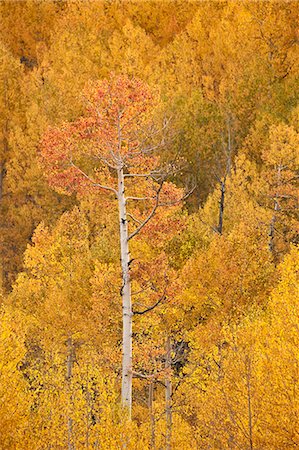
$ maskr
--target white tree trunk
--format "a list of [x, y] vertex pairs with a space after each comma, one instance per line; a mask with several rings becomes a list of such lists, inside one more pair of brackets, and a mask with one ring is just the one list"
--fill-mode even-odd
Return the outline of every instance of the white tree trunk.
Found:
[[121, 291], [122, 295], [123, 325], [123, 329], [122, 380], [122, 404], [128, 411], [129, 417], [131, 417], [132, 399], [132, 314], [131, 295], [130, 272], [130, 266], [129, 268], [130, 259], [128, 239], [128, 225], [126, 211], [126, 205], [124, 179], [123, 169], [122, 168], [118, 170], [118, 198], [119, 214], [120, 236], [121, 263], [122, 271], [122, 287]]

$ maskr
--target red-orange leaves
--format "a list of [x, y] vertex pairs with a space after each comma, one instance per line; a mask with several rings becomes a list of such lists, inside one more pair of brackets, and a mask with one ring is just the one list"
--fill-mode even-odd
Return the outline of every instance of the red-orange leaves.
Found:
[[58, 190], [66, 193], [70, 193], [74, 190], [78, 190], [82, 185], [86, 184], [86, 179], [73, 165], [73, 161], [76, 157], [77, 143], [75, 138], [76, 134], [76, 129], [74, 124], [65, 123], [60, 128], [56, 127], [52, 127], [48, 129], [43, 138], [41, 143], [42, 153], [42, 162], [50, 185]]
[[61, 127], [49, 128], [45, 134], [41, 143], [43, 163], [50, 185], [67, 193], [95, 187], [111, 190], [116, 189], [116, 183], [114, 173], [119, 167], [131, 168], [135, 167], [149, 170], [157, 165], [158, 158], [151, 155], [154, 146], [152, 130], [145, 126], [148, 116], [155, 103], [155, 96], [142, 81], [124, 76], [110, 76], [109, 80], [103, 80], [87, 85], [84, 92], [84, 98], [86, 102], [86, 110], [84, 115], [72, 123], [64, 123]]

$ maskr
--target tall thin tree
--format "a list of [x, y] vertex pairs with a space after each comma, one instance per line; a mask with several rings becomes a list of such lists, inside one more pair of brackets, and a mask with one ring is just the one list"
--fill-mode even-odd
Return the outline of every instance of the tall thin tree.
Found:
[[59, 127], [49, 129], [44, 136], [42, 142], [42, 159], [49, 182], [54, 187], [68, 192], [95, 189], [106, 192], [110, 197], [112, 203], [116, 198], [118, 206], [122, 283], [121, 289], [123, 318], [122, 361], [122, 405], [127, 408], [130, 417], [132, 406], [132, 321], [133, 315], [131, 298], [130, 257], [129, 241], [135, 238], [154, 216], [160, 207], [176, 203], [181, 200], [181, 190], [166, 180], [174, 170], [173, 164], [161, 165], [161, 159], [158, 153], [165, 145], [165, 132], [167, 124], [157, 127], [150, 120], [157, 98], [143, 82], [123, 76], [111, 76], [110, 79], [91, 84], [85, 90], [86, 111], [84, 115], [74, 122], [66, 123]]

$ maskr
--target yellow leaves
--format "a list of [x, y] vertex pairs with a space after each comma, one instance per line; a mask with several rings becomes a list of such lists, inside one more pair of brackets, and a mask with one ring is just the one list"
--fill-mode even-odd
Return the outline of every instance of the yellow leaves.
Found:
[[128, 18], [122, 29], [113, 33], [108, 42], [109, 54], [107, 57], [106, 65], [112, 70], [116, 70], [123, 73], [140, 77], [141, 76], [147, 78], [147, 75], [150, 70], [150, 66], [157, 50], [151, 39], [142, 28], [133, 25], [133, 24]]
[[45, 272], [46, 259], [46, 255], [50, 246], [53, 241], [48, 228], [42, 222], [36, 229], [33, 237], [32, 238], [33, 245], [29, 246], [25, 254], [24, 261], [27, 268], [31, 269], [34, 276], [38, 276], [40, 273]]
[[[91, 281], [93, 289], [93, 295], [97, 303], [98, 301], [101, 308], [103, 317], [107, 313], [109, 316], [109, 310], [112, 305], [117, 306], [115, 305], [120, 304], [121, 275], [118, 265], [110, 263], [110, 264], [98, 262], [97, 261], [95, 265], [94, 273]], [[118, 306], [116, 310], [119, 310]]]
[[22, 434], [24, 438], [25, 443], [27, 438], [24, 435], [26, 429], [29, 412], [31, 396], [21, 372], [20, 366], [26, 350], [23, 342], [26, 326], [22, 314], [14, 312], [9, 308], [2, 308], [0, 315], [0, 424], [1, 428], [6, 433], [1, 433], [0, 444], [1, 448], [21, 448], [22, 438]]
[[263, 249], [257, 240], [256, 234], [240, 223], [227, 237], [214, 236], [210, 246], [207, 250], [200, 250], [187, 264], [182, 275], [186, 285], [183, 289], [187, 311], [193, 306], [192, 316], [205, 320], [212, 314], [219, 313], [219, 308], [224, 309], [227, 314], [237, 315], [245, 308], [251, 308], [255, 305], [264, 303], [267, 293], [267, 289], [271, 284], [271, 276], [273, 268], [270, 262], [266, 244]]
[[278, 124], [280, 125], [270, 127], [269, 135], [270, 139], [270, 148], [262, 155], [267, 165], [268, 164], [274, 166], [277, 168], [280, 167], [282, 171], [286, 169], [290, 170], [295, 169], [299, 167], [299, 135], [293, 127], [282, 124]]
[[272, 293], [268, 308], [261, 310], [255, 310], [245, 317], [222, 323], [217, 333], [213, 322], [197, 327], [189, 334], [191, 354], [185, 372], [187, 377], [182, 388], [181, 396], [186, 393], [188, 406], [197, 416], [197, 428], [203, 430], [200, 441], [202, 448], [227, 449], [231, 441], [242, 448], [247, 448], [250, 435], [254, 446], [280, 448], [298, 441], [298, 423], [295, 419], [298, 413], [299, 404], [298, 393], [298, 304], [299, 298], [298, 281], [298, 249], [293, 247], [280, 267], [280, 281]]
[[[76, 449], [90, 448], [143, 450], [151, 447], [154, 417], [156, 448], [165, 448], [165, 376], [173, 378], [173, 414], [172, 449], [290, 448], [298, 444], [298, 394], [299, 328], [298, 251], [294, 246], [276, 271], [268, 248], [270, 222], [274, 224], [278, 260], [288, 251], [288, 241], [296, 241], [297, 214], [298, 125], [297, 90], [298, 48], [298, 7], [294, 4], [251, 2], [165, 2], [105, 1], [30, 2], [1, 2], [2, 28], [0, 33], [7, 46], [0, 44], [0, 142], [0, 176], [3, 183], [1, 202], [1, 236], [3, 280], [7, 281], [9, 271], [15, 273], [28, 240], [32, 236], [24, 257], [24, 268], [4, 304], [0, 319], [0, 449], [67, 449], [70, 433]], [[160, 122], [171, 117], [175, 131], [166, 135], [170, 142], [156, 159], [145, 158], [141, 167], [149, 170], [161, 159], [165, 164], [177, 151], [188, 167], [176, 176], [177, 185], [198, 183], [196, 193], [188, 202], [189, 214], [181, 213], [177, 205], [161, 210], [132, 244], [130, 263], [134, 312], [141, 312], [161, 301], [151, 312], [134, 316], [134, 371], [150, 378], [134, 379], [134, 419], [130, 424], [118, 405], [121, 350], [121, 276], [119, 268], [119, 243], [115, 196], [92, 192], [64, 199], [47, 188], [37, 161], [40, 136], [47, 126], [66, 120], [61, 130], [68, 132], [67, 123], [85, 124], [80, 118], [87, 100], [77, 95], [88, 81], [96, 119], [98, 95], [104, 85], [101, 79], [113, 70], [126, 76], [130, 83], [135, 75], [148, 82], [163, 96], [153, 114]], [[94, 169], [94, 149], [104, 149], [108, 137], [97, 135], [90, 147], [90, 159], [81, 166], [95, 179], [116, 182], [111, 170]], [[151, 196], [156, 186], [140, 180], [141, 165], [134, 170], [138, 181], [127, 178], [127, 196]], [[136, 206], [128, 201], [130, 233], [153, 206]], [[218, 235], [220, 184], [226, 172], [223, 231]], [[87, 145], [68, 136], [67, 145], [80, 164]], [[165, 370], [165, 335], [173, 338], [172, 368]], [[126, 84], [121, 82], [116, 96], [104, 104], [104, 111], [124, 100]], [[124, 156], [137, 144], [134, 134], [120, 148]], [[72, 376], [67, 378], [68, 343], [72, 339]], [[153, 414], [148, 408], [148, 386], [154, 380]], [[181, 341], [188, 348], [180, 361], [175, 346]], [[165, 196], [175, 198], [179, 191], [166, 185]], [[92, 120], [88, 120], [83, 135], [92, 132]], [[144, 126], [145, 116], [141, 113], [138, 124]], [[129, 123], [136, 113], [130, 109]]]
[[[285, 256], [284, 260], [279, 267], [280, 279], [278, 284], [272, 293], [272, 297], [269, 305], [274, 316], [274, 322], [277, 322], [277, 328], [281, 327], [282, 337], [286, 328], [289, 333], [297, 333], [299, 325], [298, 323], [299, 309], [299, 252], [298, 247], [292, 246], [289, 254]], [[288, 334], [285, 335], [286, 338]]]
[[38, 3], [30, 0], [23, 1], [12, 4], [8, 1], [2, 1], [0, 10], [2, 23], [1, 35], [1, 39], [4, 40], [16, 57], [25, 57], [26, 65], [31, 68], [36, 65], [36, 48], [37, 40], [48, 43], [52, 29], [53, 22], [61, 10], [54, 2]]

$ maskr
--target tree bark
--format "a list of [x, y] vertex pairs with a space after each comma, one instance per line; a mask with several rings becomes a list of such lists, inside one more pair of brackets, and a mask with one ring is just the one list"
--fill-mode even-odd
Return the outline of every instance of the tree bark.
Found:
[[[277, 213], [280, 209], [278, 201], [278, 196], [277, 191], [274, 197], [274, 212], [270, 223], [269, 230], [269, 243], [268, 245], [270, 253], [274, 255], [275, 251], [275, 222], [276, 224], [277, 216], [276, 218]], [[281, 173], [282, 167], [279, 165], [277, 168], [277, 189], [280, 187], [281, 183]]]
[[149, 393], [148, 402], [150, 417], [150, 436], [151, 434], [150, 441], [150, 448], [154, 450], [155, 450], [156, 447], [155, 442], [155, 420], [153, 404], [154, 396], [154, 383], [152, 380], [149, 385]]
[[[166, 391], [165, 390], [166, 413], [166, 450], [171, 450], [172, 425], [172, 389], [171, 376], [172, 375], [168, 374], [165, 381]], [[166, 362], [165, 366], [169, 371], [171, 367], [171, 341], [169, 336], [166, 341]]]
[[220, 235], [222, 234], [223, 230], [223, 218], [224, 210], [225, 192], [225, 180], [221, 181], [221, 197], [219, 203], [219, 217], [218, 226], [217, 228]]
[[[2, 130], [3, 136], [3, 156], [0, 165], [0, 200], [2, 199], [3, 195], [3, 184], [5, 172], [5, 163], [8, 157], [9, 147], [8, 143], [9, 125], [9, 114], [7, 113], [8, 114], [6, 118], [5, 119], [4, 125]], [[9, 111], [8, 92], [7, 79], [5, 79], [4, 84], [4, 105], [6, 110]]]
[[5, 169], [4, 161], [1, 161], [0, 164], [0, 201], [2, 200], [3, 194], [3, 183], [4, 179]]
[[132, 315], [131, 292], [130, 273], [130, 269], [129, 265], [130, 259], [128, 239], [128, 226], [126, 209], [125, 189], [123, 167], [118, 170], [118, 198], [119, 214], [120, 236], [121, 265], [122, 269], [122, 286], [121, 290], [122, 298], [123, 330], [122, 371], [122, 404], [128, 411], [129, 418], [131, 418], [132, 400]]
[[[72, 398], [71, 386], [72, 372], [74, 356], [74, 352], [72, 336], [70, 336], [67, 341], [68, 352], [67, 357], [67, 372], [66, 376], [68, 385], [69, 392], [71, 404], [72, 404], [73, 399]], [[73, 421], [69, 413], [68, 422], [68, 450], [74, 450], [73, 439]]]
[[252, 406], [251, 401], [252, 403], [251, 395], [252, 397], [251, 390], [251, 382], [250, 384], [251, 378], [251, 362], [249, 358], [248, 358], [246, 362], [246, 367], [247, 365], [246, 372], [246, 380], [247, 394], [248, 414], [248, 428], [249, 446], [249, 450], [253, 450], [253, 433], [252, 414]]

